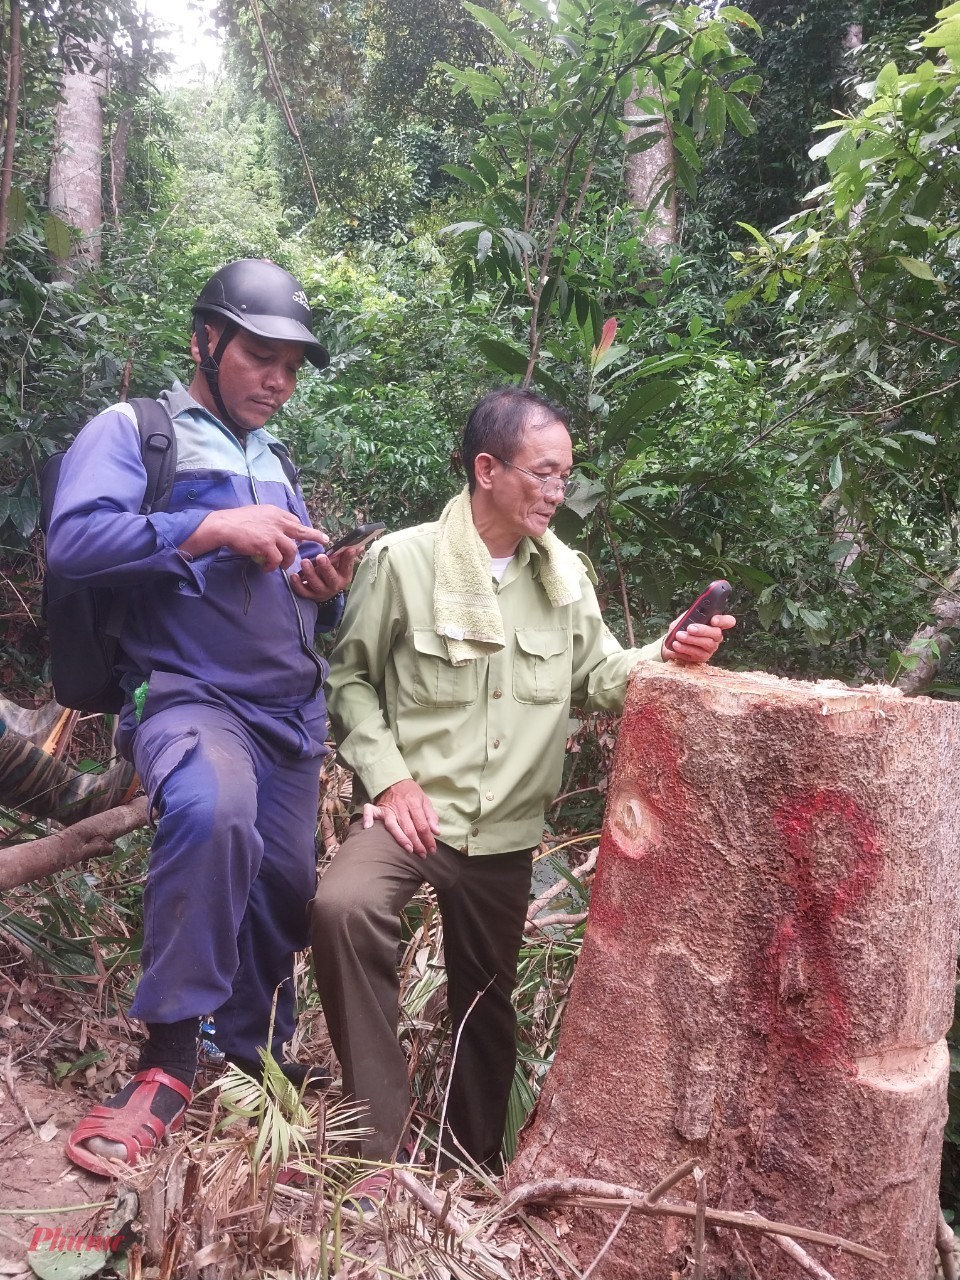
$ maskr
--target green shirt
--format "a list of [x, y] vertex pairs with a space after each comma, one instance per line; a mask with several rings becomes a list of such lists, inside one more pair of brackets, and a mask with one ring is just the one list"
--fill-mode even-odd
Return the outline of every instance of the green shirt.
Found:
[[388, 535], [368, 551], [351, 590], [330, 664], [327, 702], [341, 759], [356, 775], [355, 799], [360, 803], [402, 779], [415, 778], [432, 802], [439, 817], [441, 841], [471, 854], [493, 854], [537, 846], [542, 836], [545, 810], [560, 788], [571, 705], [588, 710], [621, 710], [630, 672], [639, 660], [660, 661], [660, 640], [640, 649], [623, 649], [605, 625], [594, 593], [590, 563], [582, 556], [581, 600], [565, 607], [553, 608], [538, 580], [541, 553], [530, 539], [524, 539], [495, 591], [503, 619], [506, 643], [501, 651], [455, 667], [449, 662], [444, 641], [434, 630], [433, 606], [435, 522]]

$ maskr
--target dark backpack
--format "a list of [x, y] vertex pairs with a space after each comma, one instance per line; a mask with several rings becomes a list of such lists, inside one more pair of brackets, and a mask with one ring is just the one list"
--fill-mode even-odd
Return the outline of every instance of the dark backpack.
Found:
[[[65, 579], [45, 568], [42, 613], [48, 628], [51, 676], [56, 699], [62, 706], [89, 713], [117, 713], [126, 697], [119, 683], [118, 661], [120, 654], [119, 637], [127, 608], [127, 595], [121, 591]], [[140, 515], [166, 509], [176, 473], [177, 449], [172, 419], [164, 407], [155, 399], [137, 398], [129, 402], [136, 416], [147, 479]], [[45, 536], [48, 531], [65, 451], [54, 454], [44, 463], [40, 473], [40, 526]], [[287, 450], [278, 443], [270, 444], [292, 486], [296, 487], [297, 471]]]

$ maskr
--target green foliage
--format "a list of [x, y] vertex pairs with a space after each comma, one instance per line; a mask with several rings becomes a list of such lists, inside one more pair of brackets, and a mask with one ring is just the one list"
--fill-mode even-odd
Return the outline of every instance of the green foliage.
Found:
[[[264, 151], [280, 183], [284, 201], [303, 223], [316, 218], [314, 233], [329, 245], [370, 238], [387, 241], [450, 183], [440, 166], [458, 157], [463, 146], [459, 134], [473, 113], [457, 109], [445, 77], [436, 69], [439, 57], [471, 57], [472, 26], [457, 0], [433, 0], [428, 4], [396, 0], [383, 4], [336, 3], [318, 8], [293, 0], [259, 8], [262, 36], [251, 5], [222, 0], [217, 12], [228, 36], [231, 67], [253, 80], [267, 104]], [[310, 176], [305, 169], [301, 143], [309, 158]], [[268, 71], [267, 55], [275, 73]]]
[[170, 211], [165, 224], [171, 250], [179, 256], [176, 244], [185, 242], [212, 269], [226, 261], [247, 256], [267, 256], [286, 265], [296, 253], [294, 226], [285, 208], [281, 179], [271, 160], [271, 139], [275, 124], [268, 106], [232, 81], [213, 90], [207, 86], [181, 88], [170, 95], [167, 103], [178, 132], [177, 163], [169, 188]]
[[[730, 135], [723, 147], [706, 156], [696, 209], [712, 223], [734, 234], [737, 222], [768, 228], [792, 214], [816, 176], [818, 163], [807, 155], [810, 135], [818, 122], [846, 106], [850, 81], [880, 57], [876, 70], [903, 49], [906, 39], [933, 20], [937, 0], [801, 0], [746, 0], [745, 7], [759, 22], [763, 33], [744, 32], [740, 43], [754, 61], [762, 82], [750, 99], [750, 108], [756, 119], [757, 131], [747, 136]], [[849, 33], [854, 24], [861, 29], [864, 44], [850, 49]]]
[[451, 292], [448, 272], [434, 238], [426, 234], [407, 241], [398, 236], [390, 247], [359, 246], [315, 262], [305, 275], [313, 300], [327, 313], [326, 336], [331, 352], [331, 369], [320, 378], [303, 378], [282, 430], [293, 441], [307, 495], [329, 524], [361, 517], [383, 519], [392, 529], [437, 516], [441, 504], [463, 484], [450, 461], [470, 407], [490, 385], [489, 371], [477, 348], [483, 337], [505, 332], [489, 315], [486, 297], [466, 307]]
[[678, 182], [693, 193], [700, 164], [698, 149], [708, 136], [719, 144], [729, 116], [736, 128], [749, 131], [753, 121], [738, 95], [753, 88], [753, 78], [742, 74], [750, 64], [733, 46], [727, 24], [756, 25], [748, 15], [729, 7], [709, 20], [698, 5], [656, 7], [601, 0], [587, 9], [564, 1], [555, 7], [535, 0], [504, 18], [474, 4], [466, 6], [485, 30], [491, 50], [485, 67], [447, 68], [458, 90], [484, 111], [483, 139], [471, 155], [469, 166], [450, 169], [471, 193], [468, 215], [446, 229], [460, 241], [455, 277], [468, 297], [479, 286], [500, 285], [530, 306], [526, 367], [508, 353], [487, 351], [495, 365], [557, 393], [538, 365], [543, 332], [552, 313], [564, 324], [573, 316], [580, 327], [590, 318], [597, 341], [602, 318], [591, 272], [582, 269], [578, 239], [587, 206], [619, 189], [625, 157], [645, 151], [660, 142], [668, 112]]
[[[786, 384], [816, 402], [819, 422], [797, 460], [812, 476], [819, 471], [841, 525], [854, 528], [877, 573], [871, 581], [861, 560], [853, 574], [860, 590], [877, 590], [887, 606], [891, 579], [913, 580], [905, 599], [916, 616], [925, 594], [945, 578], [955, 564], [958, 448], [955, 386], [960, 378], [954, 275], [959, 167], [955, 146], [960, 98], [960, 61], [953, 43], [956, 6], [951, 6], [912, 54], [914, 68], [903, 73], [890, 62], [870, 81], [856, 86], [862, 109], [840, 118], [810, 152], [826, 164], [827, 180], [811, 194], [811, 205], [768, 236], [749, 228], [755, 246], [742, 257], [746, 285], [730, 304], [731, 310], [759, 297], [779, 304], [795, 320], [780, 364]], [[891, 628], [900, 648], [912, 630], [904, 618]], [[943, 50], [935, 62], [925, 55], [929, 50]]]

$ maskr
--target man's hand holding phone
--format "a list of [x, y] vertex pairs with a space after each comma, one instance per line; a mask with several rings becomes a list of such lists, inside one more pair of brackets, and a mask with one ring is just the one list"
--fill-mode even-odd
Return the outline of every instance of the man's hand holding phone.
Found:
[[325, 553], [312, 560], [303, 559], [297, 572], [289, 576], [295, 594], [317, 603], [324, 603], [345, 589], [351, 583], [357, 558], [367, 543], [380, 534], [386, 526], [380, 522], [358, 526], [328, 546]]
[[715, 580], [671, 626], [662, 647], [662, 659], [694, 663], [706, 663], [712, 658], [723, 639], [723, 632], [734, 627], [737, 619], [724, 612], [732, 591], [730, 584], [725, 580]]

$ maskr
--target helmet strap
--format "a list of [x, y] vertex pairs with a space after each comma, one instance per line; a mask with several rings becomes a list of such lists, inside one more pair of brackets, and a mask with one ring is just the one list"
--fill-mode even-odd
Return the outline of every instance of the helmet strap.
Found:
[[210, 351], [205, 322], [203, 313], [197, 313], [194, 322], [194, 334], [201, 359], [198, 368], [205, 378], [222, 422], [243, 440], [247, 433], [231, 416], [225, 406], [219, 386], [219, 366], [226, 347], [235, 335], [238, 326], [229, 320], [225, 323], [214, 352]]

